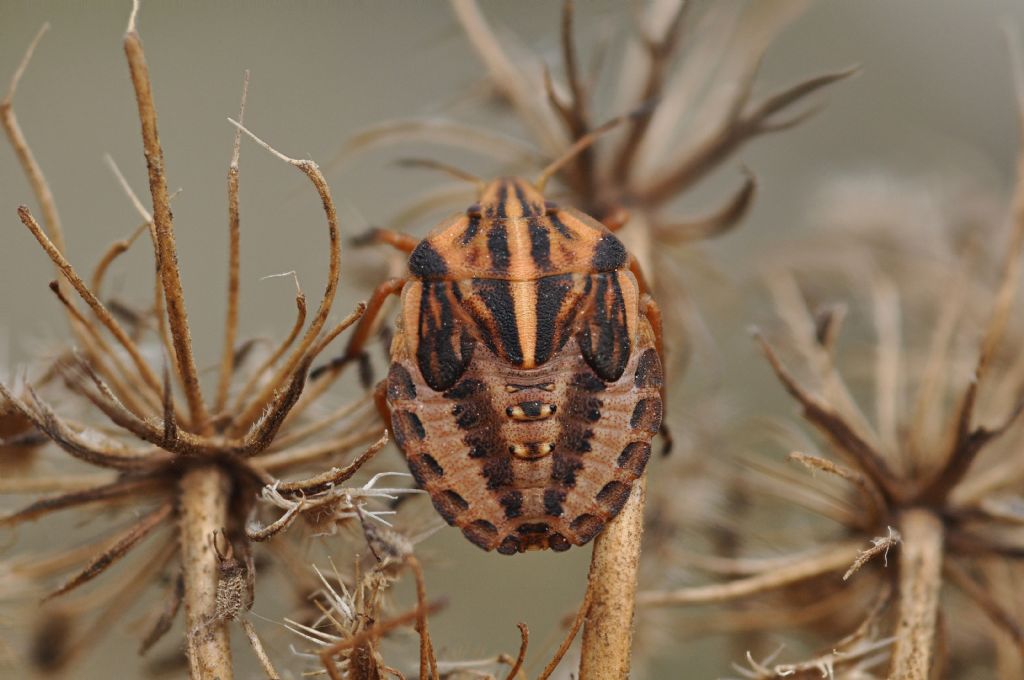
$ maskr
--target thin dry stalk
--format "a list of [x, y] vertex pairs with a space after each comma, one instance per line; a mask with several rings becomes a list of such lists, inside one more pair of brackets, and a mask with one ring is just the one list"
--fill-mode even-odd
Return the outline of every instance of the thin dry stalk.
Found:
[[124, 40], [124, 48], [137, 101], [153, 206], [153, 215], [158, 253], [158, 263], [173, 343], [185, 389], [185, 396], [189, 406], [191, 425], [196, 431], [203, 432], [208, 425], [208, 417], [200, 386], [192, 345], [180, 273], [177, 263], [177, 252], [164, 165], [164, 159], [157, 128], [157, 117], [145, 55], [135, 24], [139, 3], [135, 0]]
[[859, 557], [860, 545], [855, 542], [846, 542], [829, 547], [797, 562], [781, 565], [768, 571], [725, 583], [683, 588], [671, 591], [650, 591], [639, 593], [638, 602], [641, 606], [667, 606], [671, 605], [719, 603], [751, 596], [775, 590], [819, 576], [847, 569]]
[[[229, 259], [228, 298], [225, 322], [225, 333], [215, 409], [217, 413], [222, 412], [226, 404], [233, 374], [236, 349], [235, 344], [237, 335], [240, 280], [240, 242], [239, 187], [239, 164], [241, 137], [241, 129], [236, 129], [227, 179], [228, 184], [229, 220]], [[249, 82], [249, 71], [245, 70], [240, 105], [239, 121], [243, 123]]]
[[529, 630], [525, 623], [518, 623], [517, 626], [519, 629], [521, 637], [521, 642], [518, 654], [505, 680], [516, 680], [525, 662], [529, 641]]
[[59, 587], [47, 595], [45, 599], [50, 599], [70, 591], [91, 580], [103, 572], [111, 565], [125, 556], [132, 548], [158, 528], [162, 521], [169, 517], [173, 511], [173, 504], [166, 503], [145, 516], [122, 533], [118, 535], [115, 542], [74, 576]]
[[[311, 323], [299, 344], [277, 372], [274, 377], [235, 421], [234, 430], [238, 432], [247, 429], [259, 416], [274, 398], [275, 386], [282, 384], [295, 370], [317, 341], [319, 334], [328, 318], [338, 286], [340, 267], [340, 243], [337, 214], [329, 187], [317, 164], [312, 161], [291, 158], [279, 152], [236, 121], [228, 119], [231, 123], [274, 156], [298, 169], [306, 175], [319, 194], [328, 224], [329, 244], [329, 268], [326, 287], [319, 307]], [[335, 329], [339, 331], [346, 327], [344, 322]], [[330, 337], [330, 332], [320, 343]]]
[[938, 610], [942, 579], [944, 530], [941, 520], [931, 512], [923, 509], [910, 509], [903, 514], [900, 524], [903, 542], [900, 560], [899, 595], [899, 621], [896, 630], [890, 677], [902, 680], [928, 680], [934, 658], [936, 631], [938, 623]]
[[646, 491], [646, 477], [637, 481], [628, 500], [619, 514], [596, 539], [588, 579], [588, 591], [593, 595], [582, 636], [580, 676], [589, 679], [621, 679], [629, 675], [636, 592], [643, 530], [643, 513]]
[[26, 206], [19, 206], [18, 211], [19, 217], [39, 243], [63, 276], [92, 310], [101, 324], [109, 330], [129, 355], [147, 386], [157, 394], [161, 393], [161, 383], [141, 354], [139, 348], [129, 335], [108, 310], [88, 287], [62, 253], [39, 225]]
[[18, 123], [13, 107], [13, 101], [17, 86], [26, 69], [34, 51], [43, 36], [49, 28], [48, 22], [42, 26], [28, 47], [12, 78], [7, 92], [0, 104], [0, 121], [25, 175], [40, 205], [48, 234], [60, 252], [65, 250], [63, 230], [53, 194], [39, 164], [36, 160]]
[[420, 638], [420, 655], [419, 678], [428, 677], [432, 680], [438, 680], [439, 676], [436, 659], [429, 633], [427, 613], [426, 589], [422, 566], [415, 555], [408, 555], [405, 559], [407, 564], [414, 574], [417, 597], [417, 614], [416, 629]]
[[248, 619], [244, 617], [239, 617], [238, 621], [246, 634], [252, 647], [263, 670], [269, 680], [280, 680], [280, 676], [266, 652], [256, 630]]
[[352, 636], [340, 640], [324, 648], [318, 652], [324, 666], [332, 680], [343, 680], [335, 665], [334, 660], [339, 653], [350, 648], [355, 648], [371, 640], [378, 638], [395, 629], [415, 623], [424, 614], [434, 614], [444, 606], [444, 601], [435, 601], [424, 606], [418, 606], [412, 610], [375, 624]]
[[186, 625], [189, 655], [194, 678], [216, 678], [230, 680], [233, 676], [227, 622], [216, 618], [215, 613], [221, 562], [211, 539], [228, 524], [228, 504], [231, 491], [228, 478], [224, 471], [214, 466], [196, 467], [185, 474], [181, 481], [180, 533], [182, 564], [185, 586]]
[[588, 587], [583, 600], [566, 635], [555, 654], [538, 677], [538, 680], [547, 680], [558, 666], [568, 651], [580, 628], [583, 624], [589, 614], [592, 601], [593, 591]]

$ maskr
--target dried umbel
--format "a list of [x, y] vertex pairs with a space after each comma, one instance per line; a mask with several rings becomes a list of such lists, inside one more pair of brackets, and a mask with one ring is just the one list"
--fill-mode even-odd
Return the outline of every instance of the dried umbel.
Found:
[[[820, 452], [812, 439], [776, 430], [792, 451], [787, 458], [816, 474], [813, 480], [779, 465], [759, 463], [765, 475], [748, 480], [751, 493], [781, 499], [824, 518], [841, 529], [791, 555], [766, 558], [727, 556], [690, 561], [722, 579], [722, 583], [640, 594], [640, 603], [649, 606], [743, 603], [759, 599], [761, 608], [750, 605], [704, 618], [727, 630], [813, 627], [820, 634], [842, 629], [848, 636], [814, 659], [792, 665], [749, 659], [746, 677], [872, 677], [876, 674], [923, 680], [977, 665], [1016, 678], [1024, 660], [1024, 602], [1009, 592], [1024, 572], [1023, 460], [1019, 422], [1024, 386], [1019, 352], [1020, 330], [1013, 317], [1019, 313], [1020, 259], [1024, 236], [1024, 150], [1020, 151], [1008, 238], [999, 248], [967, 249], [944, 285], [916, 288], [920, 281], [874, 262], [874, 270], [857, 263], [866, 276], [870, 312], [876, 335], [871, 391], [875, 398], [873, 419], [864, 414], [854, 396], [861, 385], [849, 385], [836, 367], [844, 307], [824, 307], [812, 313], [805, 298], [821, 298], [835, 277], [793, 268], [772, 272], [768, 282], [789, 339], [784, 355], [758, 331], [755, 336], [776, 375], [824, 444]], [[903, 318], [934, 320], [930, 337], [904, 339]], [[987, 619], [982, 637], [968, 632], [978, 618]], [[1024, 126], [1024, 82], [1018, 82], [1022, 130]], [[789, 535], [786, 546], [801, 546], [806, 536]], [[897, 266], [912, 267], [913, 253], [907, 252]], [[981, 327], [972, 324], [971, 311], [981, 309]], [[993, 287], [985, 274], [995, 269], [1000, 275]], [[1002, 261], [987, 260], [989, 249]]]
[[[352, 523], [360, 512], [373, 516], [373, 498], [391, 500], [405, 488], [382, 494], [373, 480], [349, 490], [343, 486], [388, 441], [381, 425], [356, 425], [368, 406], [367, 399], [320, 415], [313, 407], [341, 373], [329, 370], [310, 380], [308, 371], [316, 358], [363, 313], [364, 305], [335, 321], [332, 309], [340, 278], [340, 242], [338, 222], [330, 190], [315, 162], [288, 158], [256, 139], [261, 146], [308, 177], [324, 210], [327, 228], [327, 285], [308, 323], [305, 297], [300, 290], [296, 299], [298, 313], [293, 330], [263, 361], [252, 361], [251, 344], [237, 337], [240, 269], [239, 158], [242, 127], [239, 123], [228, 173], [229, 225], [228, 295], [223, 356], [213, 397], [203, 395], [191, 342], [152, 90], [133, 9], [123, 44], [135, 93], [148, 172], [152, 213], [126, 188], [145, 224], [130, 238], [112, 245], [88, 281], [69, 261], [53, 196], [14, 115], [13, 94], [41, 33], [18, 68], [0, 108], [0, 121], [42, 208], [43, 226], [24, 205], [17, 214], [54, 265], [60, 277], [50, 287], [67, 314], [75, 347], [61, 354], [49, 375], [63, 382], [63, 390], [51, 385], [55, 406], [29, 381], [17, 387], [0, 384], [0, 448], [6, 465], [10, 452], [47, 439], [69, 456], [101, 471], [85, 476], [4, 476], [1, 492], [50, 494], [0, 519], [0, 527], [17, 527], [60, 511], [132, 507], [131, 517], [84, 545], [37, 557], [19, 557], [4, 565], [4, 576], [25, 583], [51, 583], [56, 575], [71, 572], [45, 599], [60, 598], [62, 616], [75, 618], [99, 610], [85, 630], [57, 647], [48, 639], [47, 665], [56, 668], [75, 660], [160, 577], [170, 582], [165, 603], [150, 617], [151, 627], [140, 643], [145, 652], [170, 628], [183, 603], [186, 616], [186, 648], [192, 676], [231, 678], [232, 668], [226, 623], [234, 619], [243, 626], [268, 677], [278, 677], [246, 614], [252, 605], [255, 575], [251, 542], [266, 539], [305, 510], [316, 510], [318, 525]], [[134, 312], [103, 301], [102, 284], [111, 263], [147, 231], [155, 252], [153, 308]], [[73, 592], [121, 561], [143, 543], [151, 544], [147, 557], [131, 560], [130, 574], [85, 597]], [[260, 489], [266, 497], [289, 509], [266, 529], [254, 521]], [[78, 422], [60, 414], [75, 401], [105, 419], [94, 423]], [[162, 365], [146, 361], [143, 345], [152, 342], [163, 354]], [[332, 466], [305, 479], [282, 480], [290, 472]], [[345, 463], [344, 456], [376, 440], [356, 460]]]

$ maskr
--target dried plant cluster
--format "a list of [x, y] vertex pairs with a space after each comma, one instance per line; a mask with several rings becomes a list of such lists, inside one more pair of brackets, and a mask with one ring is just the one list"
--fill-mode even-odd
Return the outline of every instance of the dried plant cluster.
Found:
[[[361, 315], [364, 305], [335, 321], [331, 310], [339, 284], [341, 238], [331, 191], [315, 163], [287, 158], [253, 136], [261, 146], [308, 177], [322, 203], [328, 230], [327, 288], [309, 320], [305, 295], [298, 291], [296, 320], [290, 334], [265, 357], [254, 357], [254, 341], [237, 339], [240, 268], [239, 161], [242, 126], [239, 122], [228, 174], [230, 260], [224, 347], [215, 396], [208, 400], [201, 390], [184, 302], [155, 105], [143, 49], [135, 25], [136, 6], [123, 45], [138, 106], [153, 209], [151, 214], [119, 176], [144, 222], [129, 238], [112, 245], [87, 281], [68, 260], [55, 201], [14, 115], [13, 95], [42, 30], [15, 73], [0, 112], [6, 132], [43, 212], [45, 228], [25, 206], [17, 214], [52, 262], [60, 278], [49, 286], [66, 312], [75, 343], [36, 379], [2, 386], [4, 492], [50, 494], [0, 519], [4, 527], [17, 527], [59, 511], [131, 509], [134, 520], [116, 523], [93, 540], [40, 557], [19, 556], [5, 565], [6, 588], [36, 590], [62, 573], [71, 573], [43, 601], [60, 598], [61, 606], [50, 617], [78, 618], [99, 609], [82, 634], [69, 640], [64, 627], [39, 634], [37, 663], [48, 671], [79, 663], [81, 655], [154, 581], [167, 580], [167, 594], [140, 642], [143, 654], [171, 628], [182, 604], [185, 610], [185, 648], [193, 677], [232, 677], [227, 622], [238, 620], [269, 677], [278, 677], [246, 613], [253, 603], [255, 583], [253, 543], [268, 540], [301, 517], [318, 533], [333, 533], [349, 522], [374, 521], [386, 505], [371, 506], [372, 498], [386, 503], [414, 489], [381, 487], [382, 473], [353, 488], [344, 484], [388, 442], [380, 424], [358, 425], [368, 406], [365, 398], [326, 412], [320, 401], [341, 372], [328, 369], [309, 379], [312, 362]], [[150, 309], [136, 310], [103, 299], [103, 282], [109, 267], [143, 232], [150, 235], [154, 252], [154, 301]], [[6, 474], [15, 459], [27, 457], [45, 441], [101, 472], [81, 475]], [[65, 597], [104, 573], [143, 543], [151, 544], [148, 557], [132, 560], [128, 576], [76, 599]], [[79, 422], [59, 413], [79, 399], [107, 422]], [[284, 510], [266, 526], [259, 522], [260, 504]], [[44, 388], [62, 402], [55, 406], [41, 392]], [[318, 473], [286, 479], [312, 467]]]
[[[229, 261], [222, 354], [213, 390], [202, 390], [185, 304], [153, 94], [134, 7], [123, 42], [141, 124], [151, 209], [115, 173], [140, 216], [140, 227], [108, 249], [88, 278], [70, 264], [55, 199], [13, 112], [14, 93], [42, 32], [32, 42], [0, 106], [0, 120], [38, 203], [41, 222], [24, 206], [17, 215], [58, 271], [51, 288], [67, 317], [73, 343], [26, 379], [0, 384], [0, 493], [42, 497], [0, 518], [0, 527], [25, 533], [58, 512], [93, 513], [105, 527], [90, 539], [59, 544], [47, 555], [6, 555], [0, 565], [0, 597], [44, 595], [31, 658], [41, 673], [75, 668], [116, 619], [141, 601], [156, 603], [138, 643], [144, 654], [168, 634], [184, 604], [184, 633], [175, 658], [195, 678], [234, 676], [228, 624], [237, 621], [266, 677], [395, 678], [527, 678], [530, 630], [521, 622], [518, 652], [463, 662], [432, 641], [427, 622], [446, 602], [430, 593], [416, 545], [435, 531], [400, 511], [417, 489], [374, 459], [389, 441], [366, 393], [333, 405], [333, 391], [353, 357], [316, 361], [364, 313], [365, 305], [335, 319], [342, 239], [331, 191], [317, 164], [284, 156], [243, 127], [248, 73], [227, 176]], [[671, 646], [708, 633], [727, 633], [739, 676], [750, 678], [934, 678], [989, 672], [1008, 679], [1024, 675], [1024, 441], [1017, 418], [1024, 403], [1019, 255], [1024, 237], [1024, 150], [1009, 220], [942, 246], [949, 285], [921, 285], [940, 232], [913, 232], [921, 239], [875, 249], [869, 219], [894, 212], [859, 202], [865, 224], [844, 211], [847, 234], [828, 232], [758, 262], [779, 319], [753, 334], [769, 365], [809, 426], [717, 416], [683, 438], [675, 454], [651, 462], [658, 479], [638, 482], [621, 513], [595, 541], [585, 596], [538, 677], [637, 678]], [[811, 98], [856, 70], [822, 74], [764, 96], [754, 95], [764, 51], [807, 3], [796, 0], [712, 4], [703, 12], [680, 0], [655, 0], [637, 10], [623, 40], [582, 41], [571, 0], [563, 5], [556, 68], [491, 26], [474, 0], [451, 0], [454, 13], [487, 73], [487, 92], [530, 136], [532, 145], [456, 120], [428, 117], [387, 121], [352, 138], [345, 155], [412, 142], [480, 151], [503, 172], [520, 173], [566, 156], [553, 179], [557, 198], [609, 223], [629, 221], [621, 232], [666, 308], [670, 427], [698, 316], [679, 247], [728, 232], [742, 220], [755, 197], [756, 181], [748, 170], [736, 191], [707, 216], [679, 217], [675, 203], [757, 137], [793, 128], [818, 110]], [[310, 180], [324, 209], [328, 234], [326, 289], [311, 316], [300, 287], [294, 326], [271, 350], [238, 336], [241, 270], [240, 153], [242, 133]], [[284, 620], [294, 654], [277, 656], [263, 642], [253, 614], [257, 566], [288, 582], [297, 604]], [[153, 246], [153, 304], [138, 310], [104, 293], [110, 266], [147, 234]], [[875, 332], [868, 371], [840, 334], [848, 307], [835, 300], [837, 271], [851, 281]], [[414, 201], [387, 226], [400, 228], [439, 207], [464, 208], [467, 173], [432, 159], [411, 162], [444, 170], [461, 180]], [[335, 559], [307, 564], [312, 537]], [[773, 650], [783, 633], [808, 655], [792, 651]], [[767, 455], [765, 439], [785, 448], [784, 460]], [[0, 615], [0, 627], [24, 626], [19, 615]], [[1024, 130], [1024, 76], [1018, 75], [1021, 121]], [[729, 443], [742, 453], [724, 458], [715, 449]], [[0, 640], [0, 660], [21, 653]], [[778, 540], [775, 554], [757, 555], [758, 547]], [[846, 328], [857, 334], [860, 306]]]

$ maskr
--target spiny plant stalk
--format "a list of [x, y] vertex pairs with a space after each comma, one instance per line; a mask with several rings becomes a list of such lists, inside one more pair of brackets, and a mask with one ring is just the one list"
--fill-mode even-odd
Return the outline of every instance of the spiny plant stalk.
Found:
[[640, 478], [634, 488], [629, 499], [618, 516], [595, 541], [588, 579], [588, 596], [590, 600], [581, 641], [580, 677], [608, 680], [628, 677], [631, 665], [634, 609], [642, 545], [643, 519], [646, 490], [646, 478]]
[[[963, 260], [947, 288], [928, 289], [923, 306], [933, 307], [937, 322], [923, 352], [902, 342], [901, 290], [871, 263], [866, 269], [877, 343], [874, 368], [876, 420], [868, 420], [837, 367], [836, 354], [842, 315], [834, 306], [811, 313], [806, 299], [823, 295], [811, 272], [789, 264], [769, 274], [769, 287], [790, 339], [789, 347], [815, 386], [799, 380], [760, 331], [754, 334], [772, 370], [831, 455], [792, 451], [787, 458], [826, 478], [809, 483], [776, 465], [762, 464], [764, 473], [752, 487], [811, 510], [844, 529], [816, 549], [774, 559], [726, 558], [709, 565], [708, 571], [732, 577], [726, 583], [642, 592], [638, 599], [643, 607], [718, 603], [724, 605], [759, 596], [773, 604], [771, 623], [835, 625], [832, 620], [860, 619], [855, 630], [821, 656], [792, 665], [749, 660], [745, 676], [761, 680], [813, 674], [813, 668], [856, 676], [887, 665], [890, 679], [925, 680], [946, 673], [944, 663], [960, 661], [949, 652], [951, 612], [942, 595], [953, 586], [1006, 641], [996, 646], [1002, 667], [1013, 668], [1005, 659], [1024, 658], [1024, 625], [1013, 599], [1000, 600], [999, 580], [986, 576], [993, 567], [1019, 571], [1024, 551], [1020, 489], [1024, 483], [1020, 420], [1024, 407], [1019, 358], [1019, 328], [1010, 322], [1020, 307], [1021, 257], [1024, 246], [1024, 145], [1021, 141], [1005, 246], [993, 249], [1000, 263], [979, 265], [974, 246], [955, 250]], [[966, 325], [965, 298], [958, 289], [974, 284], [966, 273], [999, 271], [995, 285], [983, 280], [976, 294], [985, 296], [980, 330], [972, 327], [965, 350], [955, 346], [952, 333], [958, 324]], [[1015, 53], [1019, 116], [1024, 131], [1024, 69]], [[952, 377], [962, 364], [971, 369], [959, 385]], [[824, 266], [825, 278], [835, 278], [835, 266]], [[917, 351], [925, 361], [911, 361]]]
[[[207, 403], [201, 390], [184, 298], [152, 86], [136, 24], [138, 4], [133, 5], [123, 45], [136, 97], [153, 210], [149, 212], [111, 161], [115, 173], [144, 223], [106, 251], [88, 282], [68, 260], [54, 198], [13, 112], [13, 96], [42, 31], [31, 44], [0, 107], [4, 130], [40, 205], [45, 227], [40, 225], [26, 205], [17, 214], [61, 277], [49, 286], [68, 317], [78, 347], [61, 353], [40, 381], [0, 386], [0, 412], [3, 418], [2, 449], [49, 440], [72, 457], [103, 470], [98, 474], [4, 478], [0, 491], [11, 494], [52, 493], [0, 519], [0, 528], [10, 528], [65, 510], [138, 505], [136, 519], [84, 545], [44, 557], [27, 557], [3, 566], [30, 591], [85, 562], [43, 599], [60, 598], [69, 617], [99, 609], [89, 629], [75, 639], [43, 640], [43, 644], [63, 643], [48, 654], [53, 668], [68, 665], [112, 627], [111, 623], [137, 601], [144, 588], [165, 574], [173, 584], [141, 642], [144, 654], [170, 629], [183, 603], [185, 614], [185, 644], [191, 676], [230, 679], [234, 672], [227, 625], [234, 620], [242, 627], [262, 668], [271, 679], [278, 675], [249, 617], [255, 586], [253, 544], [267, 540], [301, 517], [321, 533], [331, 533], [363, 516], [379, 522], [379, 511], [370, 504], [416, 491], [406, 487], [380, 488], [381, 472], [357, 487], [344, 485], [388, 443], [387, 433], [377, 424], [366, 426], [367, 397], [315, 416], [313, 406], [340, 377], [337, 370], [309, 378], [312, 362], [364, 313], [365, 304], [337, 321], [330, 317], [340, 278], [339, 224], [330, 190], [316, 163], [284, 156], [238, 124], [228, 173], [229, 261], [225, 343], [215, 399]], [[239, 279], [239, 148], [243, 132], [277, 158], [306, 175], [316, 192], [327, 222], [327, 281], [321, 301], [307, 324], [305, 296], [298, 287], [296, 323], [286, 338], [265, 358], [251, 366], [252, 341], [237, 342]], [[147, 231], [154, 247], [153, 308], [141, 312], [101, 297], [104, 278], [113, 262]], [[40, 392], [55, 389], [63, 382], [63, 395], [80, 398], [115, 426], [79, 423], [60, 416]], [[97, 578], [144, 543], [153, 545], [150, 558], [134, 561], [132, 575], [83, 597], [74, 591]], [[147, 361], [141, 343], [149, 330], [164, 355], [162, 371]], [[325, 464], [330, 466], [312, 475], [285, 481], [283, 475]], [[265, 527], [259, 515], [275, 506], [286, 512]], [[346, 455], [362, 450], [355, 460], [339, 464]], [[426, 636], [424, 606], [418, 619]], [[246, 73], [241, 110], [245, 109]]]

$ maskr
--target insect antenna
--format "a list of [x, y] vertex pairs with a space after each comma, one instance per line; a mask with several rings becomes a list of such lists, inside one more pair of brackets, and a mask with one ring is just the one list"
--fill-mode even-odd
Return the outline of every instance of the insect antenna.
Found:
[[482, 191], [486, 184], [484, 180], [460, 168], [438, 161], [432, 159], [416, 158], [405, 158], [397, 160], [397, 165], [406, 168], [424, 168], [439, 171], [455, 178], [472, 184], [476, 186], [478, 190]]
[[650, 102], [629, 113], [613, 118], [576, 140], [561, 156], [553, 161], [539, 173], [534, 183], [539, 192], [543, 192], [548, 181], [568, 163], [578, 156], [582, 152], [591, 146], [602, 136], [627, 121], [649, 114], [656, 102]]

